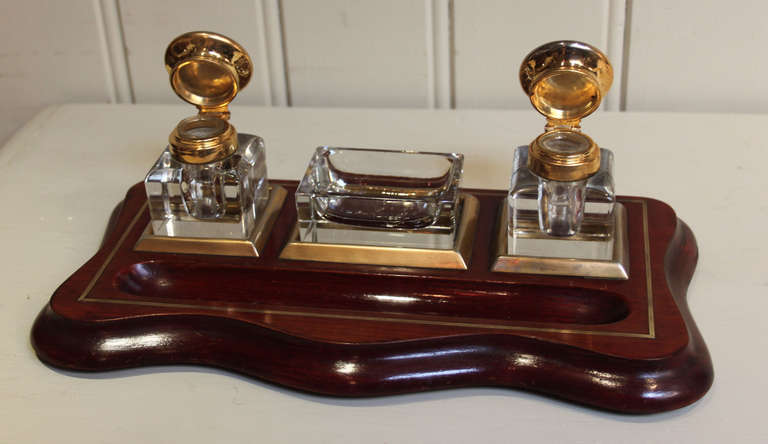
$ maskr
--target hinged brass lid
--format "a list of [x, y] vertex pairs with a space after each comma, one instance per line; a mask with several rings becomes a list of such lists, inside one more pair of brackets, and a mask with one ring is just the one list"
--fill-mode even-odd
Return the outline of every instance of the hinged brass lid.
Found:
[[222, 160], [235, 152], [237, 145], [237, 134], [234, 128], [228, 121], [230, 114], [228, 106], [240, 90], [246, 86], [252, 75], [252, 63], [250, 57], [240, 44], [229, 38], [215, 33], [198, 31], [186, 33], [174, 39], [167, 47], [164, 59], [166, 68], [170, 76], [170, 82], [173, 89], [179, 97], [198, 108], [200, 115], [182, 120], [171, 134], [169, 140], [172, 154], [182, 162], [199, 164]]
[[252, 63], [249, 56], [240, 44], [229, 38], [215, 33], [198, 31], [186, 33], [174, 39], [169, 45], [165, 54], [165, 65], [170, 75], [171, 86], [180, 98], [198, 107], [201, 113], [212, 112], [227, 112], [227, 107], [239, 91], [247, 85], [252, 75]]
[[520, 68], [520, 79], [523, 89], [536, 109], [550, 120], [561, 121], [576, 121], [578, 127], [578, 121], [595, 111], [612, 84], [613, 70], [606, 56], [598, 49], [588, 44], [575, 41], [557, 41], [540, 46], [529, 53], [525, 58]]
[[596, 110], [610, 87], [613, 79], [613, 70], [607, 58], [602, 52], [590, 45], [574, 41], [556, 41], [540, 46], [529, 53], [521, 65], [519, 74], [522, 87], [534, 107], [547, 118], [546, 131], [535, 139], [529, 146], [528, 167], [536, 174], [547, 179], [559, 181], [583, 180], [597, 172], [600, 166], [600, 149], [591, 138], [580, 132], [580, 120]]

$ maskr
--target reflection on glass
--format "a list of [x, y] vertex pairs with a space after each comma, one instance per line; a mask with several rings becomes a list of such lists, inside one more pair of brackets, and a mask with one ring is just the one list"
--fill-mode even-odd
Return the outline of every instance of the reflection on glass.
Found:
[[520, 256], [557, 257], [583, 259], [610, 260], [613, 256], [614, 236], [615, 231], [613, 214], [615, 201], [614, 186], [612, 174], [613, 156], [611, 151], [602, 148], [600, 170], [586, 180], [569, 182], [547, 180], [536, 175], [528, 167], [528, 146], [517, 147], [513, 163], [513, 170], [508, 198], [508, 254]]
[[222, 160], [203, 164], [189, 164], [176, 160], [167, 148], [146, 176], [145, 183], [154, 235], [169, 236], [244, 239], [248, 238], [268, 197], [268, 186], [267, 182], [264, 144], [260, 137], [246, 134], [238, 134], [238, 147], [234, 154]]
[[346, 148], [320, 147], [316, 151], [296, 193], [296, 201], [301, 242], [311, 242], [450, 249], [453, 245], [459, 199], [458, 186], [462, 174], [463, 156], [459, 154], [450, 154]]
[[584, 197], [587, 180], [569, 181], [560, 181], [548, 180], [539, 178], [539, 226], [542, 231], [552, 236], [572, 236], [578, 232], [583, 221], [584, 211]]

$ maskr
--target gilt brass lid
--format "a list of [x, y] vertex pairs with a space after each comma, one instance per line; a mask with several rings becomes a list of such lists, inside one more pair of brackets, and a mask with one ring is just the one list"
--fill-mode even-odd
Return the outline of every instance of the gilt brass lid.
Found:
[[519, 74], [522, 88], [529, 97], [532, 104], [539, 112], [551, 120], [569, 121], [575, 119], [578, 127], [578, 120], [590, 114], [596, 110], [610, 87], [613, 79], [613, 70], [606, 56], [598, 49], [588, 44], [575, 41], [556, 41], [540, 46], [529, 53], [521, 65]]
[[215, 33], [198, 31], [186, 33], [176, 38], [169, 44], [165, 54], [165, 65], [170, 75], [171, 86], [180, 98], [198, 107], [201, 112], [211, 111], [216, 112], [222, 107], [226, 110], [227, 105], [232, 101], [240, 89], [244, 88], [250, 80], [252, 72], [252, 63], [250, 57], [240, 44], [229, 38]]
[[172, 154], [181, 162], [198, 164], [222, 160], [235, 152], [237, 148], [237, 134], [234, 127], [227, 121], [230, 115], [228, 106], [240, 90], [246, 86], [252, 75], [252, 61], [242, 46], [230, 38], [211, 32], [188, 32], [174, 39], [167, 47], [164, 59], [166, 68], [170, 76], [170, 82], [173, 89], [179, 97], [198, 107], [199, 115], [181, 121], [169, 137]]
[[547, 118], [546, 132], [537, 137], [529, 146], [528, 167], [536, 174], [547, 179], [559, 181], [573, 181], [586, 179], [600, 169], [600, 149], [591, 138], [580, 132], [580, 120], [596, 110], [610, 87], [613, 79], [612, 67], [604, 54], [592, 45], [574, 41], [556, 41], [537, 47], [526, 56], [520, 68], [520, 81], [533, 106]]

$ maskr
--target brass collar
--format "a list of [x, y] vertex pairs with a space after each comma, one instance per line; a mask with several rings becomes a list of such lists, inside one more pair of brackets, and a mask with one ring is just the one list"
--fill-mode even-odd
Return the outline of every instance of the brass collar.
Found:
[[191, 164], [201, 164], [223, 160], [232, 155], [237, 150], [237, 133], [234, 127], [226, 120], [220, 118], [202, 115], [183, 119], [169, 136], [170, 152], [178, 161]]
[[600, 167], [600, 150], [593, 140], [582, 132], [564, 129], [557, 129], [540, 134], [529, 146], [528, 166], [531, 171], [543, 178], [558, 181], [573, 181], [584, 180], [598, 171]]

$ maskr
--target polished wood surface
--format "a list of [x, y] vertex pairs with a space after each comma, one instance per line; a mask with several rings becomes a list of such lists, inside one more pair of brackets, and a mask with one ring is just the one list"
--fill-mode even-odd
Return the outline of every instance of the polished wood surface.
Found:
[[[466, 190], [480, 199], [478, 229], [468, 271], [335, 264], [280, 260], [277, 255], [287, 239], [296, 217], [292, 197], [286, 202], [260, 258], [227, 257], [139, 252], [132, 249], [149, 220], [141, 183], [130, 189], [99, 251], [55, 292], [33, 326], [32, 341], [40, 359], [63, 368], [96, 371], [147, 365], [183, 363], [222, 367], [296, 389], [341, 396], [371, 396], [463, 386], [498, 385], [532, 390], [600, 408], [637, 413], [663, 411], [687, 405], [705, 394], [714, 376], [708, 353], [687, 308], [685, 294], [696, 264], [697, 250], [693, 234], [666, 204], [650, 199], [619, 198], [627, 208], [630, 249], [630, 279], [626, 281], [491, 273], [493, 233], [505, 191]], [[290, 196], [297, 183], [275, 181], [289, 189]]]

